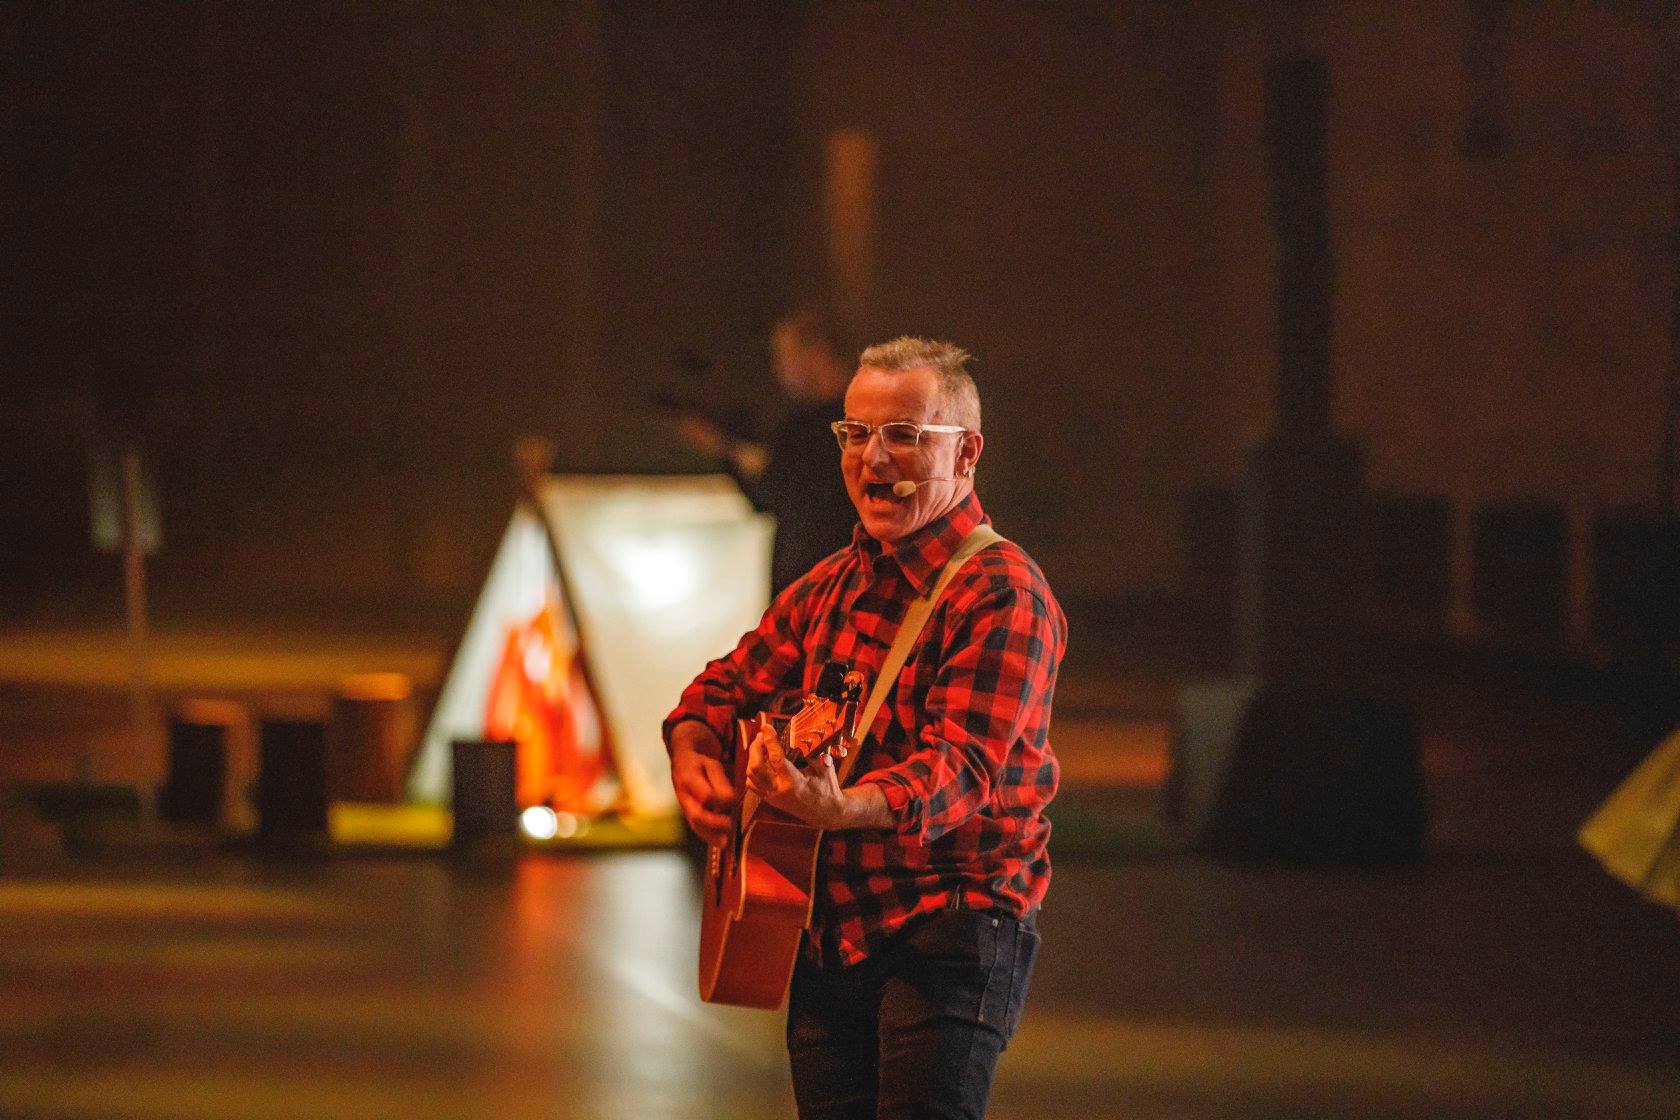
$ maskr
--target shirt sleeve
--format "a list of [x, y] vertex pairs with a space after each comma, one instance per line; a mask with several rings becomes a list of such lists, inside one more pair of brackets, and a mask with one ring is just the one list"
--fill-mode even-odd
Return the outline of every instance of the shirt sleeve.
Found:
[[673, 726], [686, 720], [697, 720], [709, 726], [723, 743], [734, 734], [733, 721], [741, 714], [758, 707], [800, 683], [804, 660], [800, 605], [806, 600], [803, 578], [787, 588], [770, 606], [755, 629], [745, 634], [731, 652], [710, 662], [684, 690], [678, 703], [662, 723], [662, 735], [669, 752]]
[[1041, 598], [1025, 587], [1009, 586], [985, 595], [947, 634], [938, 674], [925, 699], [917, 738], [918, 748], [906, 759], [859, 779], [877, 784], [898, 821], [899, 836], [925, 844], [930, 844], [976, 815], [991, 799], [1015, 743], [1030, 729], [1043, 735], [1045, 710], [1050, 700], [1064, 637], [1060, 622]]

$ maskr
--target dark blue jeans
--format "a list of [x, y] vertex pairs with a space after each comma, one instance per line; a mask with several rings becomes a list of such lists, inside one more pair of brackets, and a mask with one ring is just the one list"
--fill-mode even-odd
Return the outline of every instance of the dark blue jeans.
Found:
[[795, 1095], [801, 1120], [895, 1120], [982, 1117], [998, 1057], [1017, 1027], [1040, 938], [1031, 921], [979, 911], [948, 909], [921, 920], [888, 947], [854, 966], [817, 967], [802, 956], [796, 967], [790, 995], [787, 1036]]

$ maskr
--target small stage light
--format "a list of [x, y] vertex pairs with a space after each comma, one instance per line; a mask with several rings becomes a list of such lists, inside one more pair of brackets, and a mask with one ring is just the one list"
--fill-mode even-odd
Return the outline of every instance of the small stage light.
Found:
[[559, 830], [557, 814], [551, 808], [544, 806], [533, 806], [523, 811], [519, 817], [521, 830], [531, 839], [545, 841], [555, 838]]

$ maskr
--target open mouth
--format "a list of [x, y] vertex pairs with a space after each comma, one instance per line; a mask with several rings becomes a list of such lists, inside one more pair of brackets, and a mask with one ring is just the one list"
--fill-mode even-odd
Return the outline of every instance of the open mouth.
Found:
[[893, 501], [897, 498], [893, 492], [894, 482], [867, 482], [864, 487], [866, 495], [873, 499], [885, 501]]

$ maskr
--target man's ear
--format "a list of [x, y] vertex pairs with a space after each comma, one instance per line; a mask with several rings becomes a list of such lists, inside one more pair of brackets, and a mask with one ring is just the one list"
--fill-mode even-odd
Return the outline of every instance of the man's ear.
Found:
[[981, 433], [970, 431], [962, 435], [957, 458], [957, 472], [960, 477], [971, 477], [976, 469], [983, 447], [984, 438]]

